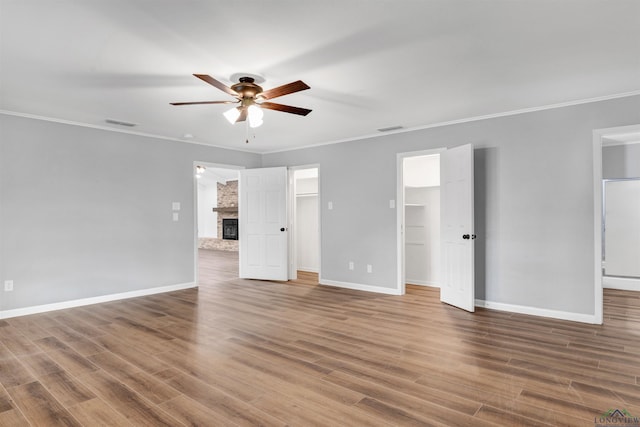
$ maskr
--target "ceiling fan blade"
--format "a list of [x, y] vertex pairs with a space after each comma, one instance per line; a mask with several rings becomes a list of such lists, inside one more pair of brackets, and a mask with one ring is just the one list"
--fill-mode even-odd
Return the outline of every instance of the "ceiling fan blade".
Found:
[[221, 82], [208, 75], [200, 74], [192, 74], [196, 77], [223, 91], [228, 94], [236, 97], [239, 94], [229, 87], [225, 85]]
[[237, 120], [236, 119], [236, 123], [239, 122], [245, 121], [247, 119], [248, 113], [247, 108], [242, 108], [240, 112], [240, 114]]
[[303, 90], [310, 89], [310, 87], [302, 81], [298, 79], [298, 81], [287, 84], [274, 88], [264, 91], [258, 96], [265, 99], [271, 99], [285, 95], [301, 91]]
[[273, 110], [305, 116], [309, 114], [313, 110], [303, 108], [285, 105], [276, 103], [268, 102], [264, 102], [259, 105], [260, 107]]
[[238, 102], [236, 101], [201, 101], [199, 102], [179, 102], [171, 103], [169, 104], [177, 106], [182, 105], [187, 105], [208, 104], [229, 104]]

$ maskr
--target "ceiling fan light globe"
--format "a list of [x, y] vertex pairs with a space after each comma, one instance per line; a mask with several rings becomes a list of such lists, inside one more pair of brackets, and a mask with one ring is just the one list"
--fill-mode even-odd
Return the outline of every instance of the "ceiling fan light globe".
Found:
[[234, 124], [240, 115], [240, 111], [237, 107], [233, 107], [235, 108], [230, 109], [223, 113], [224, 117], [232, 124]]
[[254, 104], [248, 107], [248, 118], [250, 127], [255, 128], [261, 126], [263, 123], [263, 118], [264, 114], [263, 110], [259, 107]]

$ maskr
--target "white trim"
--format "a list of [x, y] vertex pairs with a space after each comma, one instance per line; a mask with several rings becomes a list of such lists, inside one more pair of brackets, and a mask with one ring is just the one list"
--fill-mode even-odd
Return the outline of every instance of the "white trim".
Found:
[[50, 122], [88, 128], [127, 134], [176, 142], [199, 145], [226, 150], [245, 152], [255, 154], [262, 154], [261, 152], [242, 148], [228, 147], [192, 140], [181, 139], [177, 138], [164, 136], [156, 134], [141, 132], [125, 129], [113, 128], [108, 126], [91, 124], [56, 118], [48, 117], [25, 113], [15, 112], [7, 110], [0, 110], [0, 114]]
[[319, 282], [320, 285], [325, 285], [343, 288], [362, 291], [393, 295], [401, 295], [396, 288], [385, 288], [381, 287], [362, 284], [330, 280], [325, 279], [321, 279]]
[[603, 135], [598, 131], [593, 131], [593, 157], [594, 213], [594, 262], [593, 266], [594, 270], [594, 313], [595, 323], [603, 324], [603, 300], [602, 277], [602, 180], [603, 176], [602, 171], [602, 139]]
[[389, 135], [447, 126], [490, 119], [510, 116], [553, 109], [598, 102], [640, 95], [640, 90], [603, 96], [551, 104], [536, 107], [532, 107], [515, 110], [465, 118], [400, 129], [399, 130], [359, 136], [298, 147], [262, 152], [262, 154], [271, 154], [317, 147], [353, 141], [381, 137]]
[[602, 286], [603, 288], [623, 290], [636, 291], [640, 291], [640, 278], [615, 277], [609, 276], [604, 276], [602, 280]]
[[59, 310], [102, 303], [156, 294], [170, 292], [197, 287], [196, 282], [189, 282], [180, 284], [156, 287], [94, 297], [80, 299], [48, 304], [14, 309], [10, 310], [0, 311], [0, 319], [4, 319]]
[[296, 196], [295, 195], [296, 191], [295, 168], [288, 168], [287, 205], [288, 227], [289, 232], [288, 235], [288, 280], [297, 280], [297, 238], [296, 234], [297, 230], [296, 212], [297, 212]]
[[602, 146], [605, 147], [610, 147], [614, 146], [627, 145], [640, 144], [640, 141], [603, 141]]
[[406, 284], [413, 285], [431, 287], [436, 288], [440, 288], [440, 285], [434, 282], [430, 281], [419, 280], [415, 280], [408, 278], [405, 279]]
[[594, 198], [593, 202], [594, 210], [594, 259], [593, 263], [594, 273], [594, 323], [603, 324], [603, 285], [602, 262], [602, 186], [603, 175], [602, 168], [602, 147], [607, 144], [602, 140], [608, 136], [640, 132], [640, 125], [632, 125], [627, 126], [598, 129], [593, 131], [593, 190]]
[[198, 180], [196, 174], [196, 169], [197, 165], [194, 160], [192, 168], [193, 189], [193, 196], [194, 204], [193, 208], [194, 236], [194, 266], [193, 264], [194, 272], [194, 279], [195, 283], [199, 283], [199, 223], [199, 215], [198, 211], [199, 209], [198, 184]]
[[396, 156], [396, 216], [396, 241], [397, 245], [396, 252], [397, 259], [396, 263], [397, 275], [396, 290], [400, 295], [404, 295], [406, 291], [405, 270], [405, 248], [404, 225], [405, 210], [404, 185], [404, 153], [398, 153]]
[[307, 272], [312, 273], [319, 273], [319, 269], [315, 268], [310, 268], [302, 266], [300, 266], [296, 269], [299, 271]]
[[524, 314], [564, 320], [593, 324], [598, 324], [602, 323], [594, 315], [561, 311], [525, 306], [481, 300], [475, 299], [475, 306], [493, 310]]

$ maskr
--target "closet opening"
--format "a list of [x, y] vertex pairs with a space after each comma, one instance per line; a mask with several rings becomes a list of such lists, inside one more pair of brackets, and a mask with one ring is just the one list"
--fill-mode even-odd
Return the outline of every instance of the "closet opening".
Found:
[[440, 287], [441, 273], [440, 205], [440, 150], [430, 150], [425, 152], [413, 153], [406, 153], [398, 155], [399, 166], [398, 217], [400, 234], [399, 243], [399, 281], [400, 293], [404, 293], [406, 284], [423, 286]]
[[292, 232], [290, 236], [290, 271], [289, 275], [292, 280], [297, 279], [299, 275], [308, 280], [317, 282], [320, 272], [320, 239], [319, 168], [315, 166], [302, 166], [290, 169], [290, 184], [292, 199], [290, 215]]

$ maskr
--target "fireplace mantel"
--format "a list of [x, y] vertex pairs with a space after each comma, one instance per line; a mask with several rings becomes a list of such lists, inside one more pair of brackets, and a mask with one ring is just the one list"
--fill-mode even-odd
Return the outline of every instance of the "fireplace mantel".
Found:
[[211, 209], [214, 211], [212, 212], [229, 213], [233, 213], [238, 212], [238, 207], [215, 207]]

